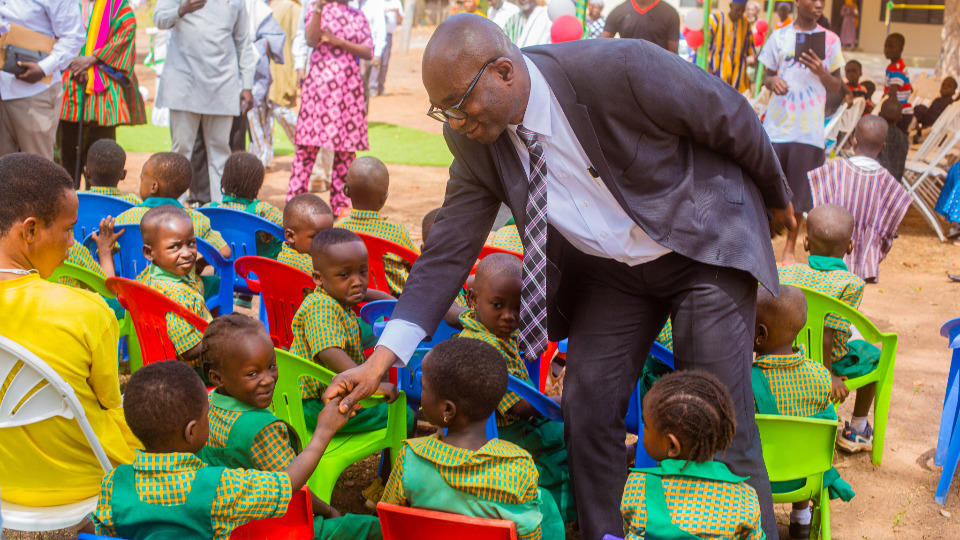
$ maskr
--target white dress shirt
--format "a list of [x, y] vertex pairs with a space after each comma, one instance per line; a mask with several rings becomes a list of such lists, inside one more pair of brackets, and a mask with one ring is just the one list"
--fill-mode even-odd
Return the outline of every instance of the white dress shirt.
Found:
[[388, 36], [393, 34], [398, 24], [399, 14], [403, 14], [404, 7], [400, 0], [387, 0], [384, 4], [386, 33]]
[[0, 0], [0, 34], [6, 33], [11, 23], [58, 39], [49, 55], [37, 63], [45, 74], [52, 76], [49, 84], [42, 81], [31, 84], [15, 78], [13, 74], [0, 71], [0, 99], [8, 100], [31, 97], [47, 89], [52, 85], [62, 85], [61, 73], [79, 53], [86, 40], [85, 21], [82, 20], [79, 3], [75, 0]]
[[[525, 56], [524, 60], [530, 75], [530, 93], [522, 122], [526, 129], [536, 132], [544, 151], [547, 173], [547, 220], [572, 246], [589, 255], [616, 260], [632, 266], [652, 261], [672, 251], [658, 244], [638, 225], [626, 213], [600, 178], [593, 176], [589, 171], [594, 169], [547, 82], [533, 62]], [[426, 332], [415, 324], [399, 319], [393, 319], [387, 323], [378, 344], [388, 348], [405, 362], [411, 357], [418, 343], [426, 336]], [[516, 126], [509, 126], [507, 131], [526, 173], [529, 174], [529, 152], [516, 133]]]
[[489, 7], [487, 13], [487, 17], [503, 29], [511, 17], [520, 11], [516, 5], [506, 0], [504, 1], [500, 8], [498, 9], [492, 6]]

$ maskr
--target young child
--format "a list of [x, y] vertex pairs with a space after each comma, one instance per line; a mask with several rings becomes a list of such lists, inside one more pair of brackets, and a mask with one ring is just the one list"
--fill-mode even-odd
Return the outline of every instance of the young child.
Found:
[[903, 132], [907, 133], [913, 117], [913, 108], [909, 101], [912, 91], [910, 80], [902, 55], [905, 45], [905, 37], [899, 33], [892, 33], [887, 36], [884, 43], [884, 55], [890, 62], [885, 71], [884, 92], [902, 105], [902, 116], [897, 125]]
[[538, 488], [538, 471], [528, 452], [508, 441], [486, 438], [485, 425], [506, 391], [508, 378], [506, 365], [495, 348], [479, 340], [453, 339], [436, 344], [422, 361], [422, 410], [426, 420], [442, 429], [437, 434], [405, 441], [386, 486], [382, 501], [388, 503], [444, 511], [477, 517], [511, 520], [516, 523], [518, 540], [548, 539], [564, 539], [564, 526], [549, 491]]
[[[825, 131], [825, 105], [828, 91], [838, 93], [843, 85], [838, 72], [844, 66], [840, 41], [837, 35], [819, 25], [817, 21], [823, 6], [815, 0], [796, 0], [797, 19], [792, 23], [774, 31], [760, 52], [759, 60], [766, 67], [764, 84], [772, 93], [763, 122], [763, 126], [772, 143], [793, 194], [792, 203], [797, 225], [788, 230], [782, 261], [785, 265], [795, 262], [796, 243], [805, 213], [813, 207], [807, 173], [824, 163]], [[798, 34], [810, 35], [824, 33], [826, 58], [820, 59], [809, 50], [800, 56], [796, 56], [796, 43]]]
[[938, 98], [934, 99], [930, 106], [918, 105], [914, 108], [914, 114], [917, 120], [917, 124], [916, 133], [913, 139], [914, 144], [918, 144], [922, 135], [922, 128], [932, 126], [948, 106], [954, 102], [954, 95], [956, 94], [958, 86], [956, 79], [948, 76], [942, 80]]
[[[506, 254], [491, 254], [478, 263], [474, 284], [468, 294], [468, 309], [460, 315], [460, 320], [464, 330], [459, 336], [483, 341], [495, 347], [505, 360], [510, 373], [534, 386], [519, 351], [517, 342], [522, 280], [522, 264], [519, 258]], [[545, 418], [525, 400], [512, 391], [507, 391], [497, 408], [497, 424], [500, 438], [514, 443], [528, 451], [535, 461], [540, 477], [540, 486], [550, 492], [558, 506], [564, 523], [576, 521], [576, 511], [569, 483], [569, 473], [562, 424]]]
[[[204, 284], [194, 271], [197, 258], [196, 237], [191, 219], [184, 209], [169, 204], [149, 209], [143, 216], [140, 225], [144, 243], [144, 256], [151, 264], [136, 280], [156, 290], [208, 321], [213, 319], [204, 302]], [[187, 363], [200, 372], [200, 350], [201, 332], [178, 316], [168, 313], [166, 317], [168, 335], [173, 343], [179, 359]]]
[[[808, 216], [808, 233], [803, 242], [804, 247], [810, 254], [807, 264], [795, 264], [781, 267], [778, 272], [781, 284], [803, 286], [839, 300], [858, 310], [864, 290], [864, 281], [848, 271], [842, 257], [853, 250], [852, 236], [855, 224], [853, 216], [845, 208], [831, 204], [815, 207]], [[831, 373], [831, 394], [834, 401], [844, 401], [850, 392], [843, 380], [848, 374], [859, 372], [866, 373], [872, 370], [879, 358], [879, 352], [876, 348], [864, 347], [865, 343], [859, 341], [856, 350], [852, 351], [848, 342], [851, 335], [849, 322], [832, 314], [825, 321], [823, 353], [824, 365]], [[838, 447], [849, 452], [872, 450], [872, 428], [866, 418], [874, 399], [875, 385], [870, 384], [857, 390], [853, 416], [838, 436]]]
[[[807, 320], [806, 301], [802, 292], [794, 286], [781, 285], [779, 297], [774, 297], [765, 289], [758, 290], [754, 350], [758, 354], [753, 363], [752, 387], [758, 413], [810, 417], [837, 421], [837, 417], [831, 401], [831, 380], [829, 371], [821, 364], [807, 358], [803, 348], [794, 348], [793, 343]], [[810, 531], [811, 513], [808, 501], [793, 503], [789, 528], [790, 538], [808, 538]], [[831, 492], [831, 498], [841, 497], [847, 502], [855, 495], [848, 484], [834, 470], [825, 476], [824, 480]], [[779, 485], [784, 483], [773, 483], [775, 491], [789, 491], [791, 487]]]
[[314, 237], [320, 232], [332, 228], [334, 220], [330, 207], [317, 195], [310, 193], [303, 193], [295, 196], [287, 202], [283, 212], [282, 225], [284, 229], [285, 240], [278, 255], [277, 260], [309, 274], [313, 274], [313, 265], [310, 253], [310, 247]]
[[656, 468], [631, 469], [625, 486], [621, 507], [627, 540], [646, 538], [647, 530], [656, 531], [673, 538], [682, 537], [760, 539], [764, 537], [760, 522], [760, 507], [755, 490], [744, 482], [747, 478], [734, 475], [725, 464], [712, 459], [730, 445], [736, 426], [732, 400], [726, 388], [712, 375], [698, 371], [682, 371], [664, 375], [645, 396], [642, 407], [643, 427], [642, 442], [649, 456], [660, 463]]
[[852, 158], [833, 161], [809, 173], [809, 177], [815, 205], [836, 204], [847, 209], [854, 217], [853, 251], [844, 258], [850, 270], [866, 282], [876, 282], [878, 277], [878, 266], [890, 250], [900, 224], [912, 201], [908, 191], [875, 159], [884, 148], [888, 128], [893, 130], [882, 117], [868, 115], [859, 120], [853, 136], [853, 149], [855, 154]]
[[864, 110], [865, 115], [870, 113], [875, 105], [871, 101], [871, 94], [868, 94], [867, 89], [859, 83], [862, 76], [862, 64], [856, 60], [851, 60], [845, 65], [846, 86], [849, 91], [852, 98], [862, 98], [866, 101], [866, 106]]
[[[279, 517], [285, 513], [293, 493], [300, 490], [316, 467], [332, 437], [348, 418], [331, 403], [317, 420], [318, 428], [304, 450], [282, 471], [263, 471], [207, 466], [195, 455], [206, 445], [209, 433], [208, 400], [203, 382], [190, 368], [178, 362], [165, 361], [147, 365], [133, 374], [128, 382], [124, 399], [124, 412], [131, 429], [144, 444], [146, 450], [137, 452], [132, 465], [120, 465], [103, 478], [97, 506], [92, 516], [97, 535], [128, 538], [165, 537], [227, 539], [235, 528], [251, 520]], [[317, 538], [331, 538], [325, 523]]]
[[491, 243], [492, 246], [514, 252], [523, 255], [523, 245], [515, 221], [511, 218], [504, 226], [497, 230]]
[[135, 194], [121, 192], [117, 187], [120, 181], [126, 177], [125, 163], [126, 155], [123, 149], [112, 139], [100, 139], [92, 144], [89, 148], [84, 174], [89, 192], [123, 199], [135, 205], [141, 204], [142, 200]]
[[[288, 468], [300, 450], [300, 442], [288, 424], [275, 416], [269, 409], [278, 377], [274, 347], [268, 334], [260, 322], [245, 315], [233, 313], [213, 320], [204, 333], [201, 343], [202, 369], [216, 389], [210, 393], [208, 418], [211, 430], [206, 446], [196, 455], [207, 465], [280, 472]], [[336, 521], [341, 538], [361, 538], [369, 536], [369, 531], [380, 528], [376, 517], [351, 515]], [[340, 513], [312, 493], [314, 514], [327, 519], [340, 517]], [[325, 522], [325, 528], [329, 530], [333, 523]]]
[[[379, 213], [387, 200], [389, 184], [389, 174], [384, 164], [376, 158], [368, 156], [355, 159], [347, 173], [345, 192], [350, 198], [353, 207], [348, 218], [336, 224], [336, 226], [367, 235], [378, 237], [413, 251], [417, 251], [404, 227], [386, 221]], [[391, 293], [398, 297], [402, 291], [411, 266], [396, 255], [386, 254], [384, 258], [384, 268]]]
[[905, 163], [909, 148], [908, 134], [898, 126], [902, 117], [902, 105], [893, 98], [888, 98], [881, 105], [879, 116], [885, 120], [889, 125], [883, 150], [877, 155], [877, 161], [886, 168], [895, 179], [902, 179], [904, 175]]
[[[90, 252], [81, 242], [75, 238], [67, 253], [65, 261], [90, 271], [104, 279], [115, 276], [112, 248], [120, 235], [114, 232], [114, 219], [109, 216], [101, 220], [98, 232], [93, 234], [97, 247], [97, 254], [102, 263], [98, 263], [93, 257]], [[64, 285], [79, 288], [86, 288], [80, 281], [71, 277], [59, 277], [58, 282]]]
[[[116, 218], [116, 225], [131, 224], [138, 224], [149, 209], [160, 206], [168, 205], [183, 209], [182, 205], [178, 200], [189, 188], [192, 178], [192, 169], [189, 161], [182, 155], [170, 151], [152, 155], [144, 165], [141, 172], [140, 195], [144, 201], [137, 206], [123, 212]], [[219, 233], [211, 229], [210, 222], [207, 217], [193, 209], [184, 209], [192, 221], [196, 237], [204, 239], [215, 247], [226, 258], [231, 257], [231, 250]]]

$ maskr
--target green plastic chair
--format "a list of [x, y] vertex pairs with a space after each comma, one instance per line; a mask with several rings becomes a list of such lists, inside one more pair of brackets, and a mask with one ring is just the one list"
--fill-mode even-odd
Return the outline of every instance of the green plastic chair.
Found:
[[[49, 276], [48, 281], [57, 283], [61, 277], [67, 277], [75, 279], [103, 297], [115, 300], [116, 296], [106, 285], [104, 278], [97, 274], [87, 269], [65, 261]], [[124, 317], [119, 323], [120, 337], [127, 337], [127, 348], [130, 364], [131, 374], [142, 367], [142, 358], [138, 340], [129, 311], [125, 311]]]
[[818, 535], [825, 540], [830, 540], [829, 494], [823, 483], [823, 475], [831, 468], [838, 424], [834, 421], [790, 416], [756, 414], [755, 416], [762, 443], [763, 456], [771, 483], [804, 480], [804, 484], [790, 491], [773, 492], [773, 503], [790, 503], [810, 500], [814, 506], [810, 532], [811, 540]]
[[890, 403], [898, 338], [897, 334], [880, 332], [875, 325], [861, 313], [838, 300], [801, 286], [807, 302], [807, 321], [797, 338], [796, 343], [804, 346], [810, 359], [823, 363], [823, 344], [824, 322], [828, 314], [834, 313], [851, 323], [860, 333], [867, 342], [878, 344], [882, 350], [877, 369], [865, 375], [847, 380], [846, 385], [851, 391], [871, 383], [877, 383], [874, 406], [874, 435], [872, 461], [878, 467], [881, 463]]
[[[335, 483], [344, 469], [360, 460], [380, 450], [389, 449], [391, 459], [395, 459], [401, 448], [402, 441], [406, 438], [406, 395], [401, 391], [398, 399], [389, 405], [387, 428], [370, 432], [335, 435], [328, 446], [318, 466], [306, 484], [320, 498], [329, 503]], [[279, 376], [273, 398], [274, 415], [291, 424], [305, 446], [312, 434], [306, 429], [299, 380], [304, 376], [313, 377], [328, 385], [336, 374], [332, 371], [280, 349], [275, 349]], [[365, 407], [372, 407], [383, 402], [383, 397], [373, 396], [360, 402]]]

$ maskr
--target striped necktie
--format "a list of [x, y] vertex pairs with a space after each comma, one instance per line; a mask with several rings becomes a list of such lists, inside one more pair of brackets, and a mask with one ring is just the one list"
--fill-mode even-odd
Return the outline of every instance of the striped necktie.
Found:
[[526, 207], [525, 245], [523, 260], [523, 272], [519, 343], [527, 358], [536, 358], [545, 351], [547, 344], [546, 315], [546, 274], [547, 206], [546, 164], [542, 146], [535, 133], [519, 125], [516, 131], [520, 139], [528, 149], [530, 170], [528, 181], [528, 196]]

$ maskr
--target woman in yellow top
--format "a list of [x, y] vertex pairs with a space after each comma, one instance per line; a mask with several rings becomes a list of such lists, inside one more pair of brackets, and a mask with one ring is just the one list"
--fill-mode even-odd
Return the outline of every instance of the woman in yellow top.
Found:
[[[60, 166], [37, 155], [21, 153], [0, 157], [0, 266], [0, 333], [39, 356], [72, 387], [97, 437], [113, 464], [132, 463], [135, 448], [142, 447], [125, 424], [119, 387], [117, 350], [118, 324], [101, 296], [44, 280], [63, 262], [73, 241], [72, 228], [77, 218], [78, 202], [71, 177]], [[49, 506], [75, 502], [98, 494], [103, 471], [75, 420], [56, 417], [25, 426], [0, 429], [0, 481], [4, 501], [31, 506]], [[0, 400], [8, 388], [0, 381]]]

